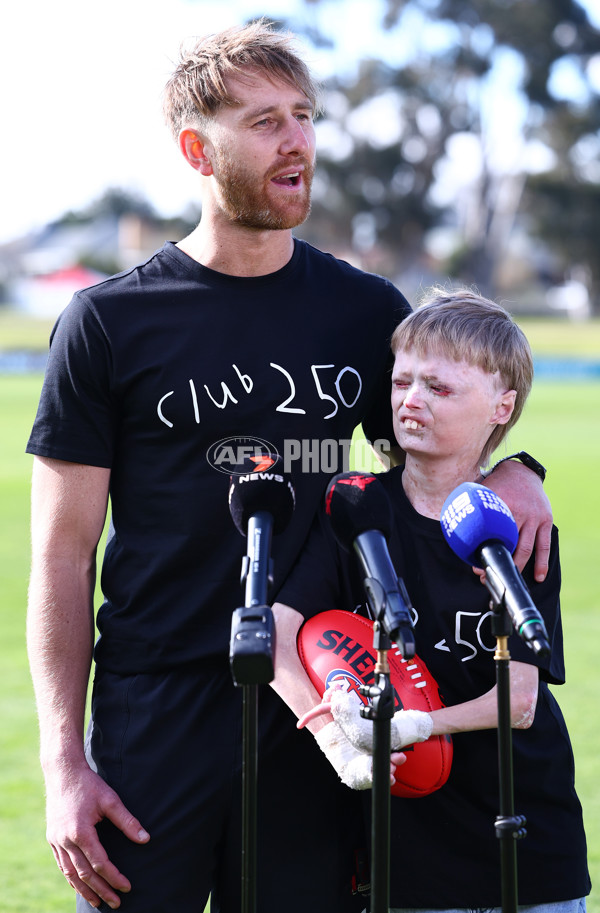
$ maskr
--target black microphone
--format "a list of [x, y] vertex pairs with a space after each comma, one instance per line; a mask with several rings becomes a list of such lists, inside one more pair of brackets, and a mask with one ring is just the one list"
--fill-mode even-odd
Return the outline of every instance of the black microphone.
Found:
[[247, 553], [242, 562], [241, 583], [245, 585], [245, 607], [234, 610], [230, 646], [230, 663], [235, 684], [257, 684], [271, 682], [274, 676], [273, 652], [275, 647], [275, 628], [271, 609], [267, 602], [269, 589], [273, 581], [272, 560], [270, 556], [272, 536], [283, 531], [291, 519], [295, 505], [295, 493], [291, 482], [279, 469], [281, 459], [275, 459], [267, 470], [232, 476], [229, 491], [229, 506], [232, 518], [239, 532], [248, 539]]
[[549, 655], [550, 649], [546, 628], [542, 618], [532, 599], [525, 583], [514, 563], [512, 555], [518, 539], [518, 528], [508, 507], [492, 490], [475, 483], [463, 483], [450, 494], [443, 506], [441, 518], [442, 529], [447, 542], [454, 552], [469, 565], [486, 570], [486, 585], [496, 605], [506, 608], [519, 635], [533, 651], [541, 656]]
[[364, 584], [370, 608], [388, 635], [398, 646], [403, 657], [409, 658], [415, 655], [412, 609], [404, 583], [395, 572], [389, 553], [387, 542], [393, 523], [391, 505], [385, 489], [375, 475], [368, 473], [348, 472], [334, 476], [328, 487], [326, 497], [326, 509], [336, 541], [347, 551], [353, 549], [358, 558], [365, 577]]

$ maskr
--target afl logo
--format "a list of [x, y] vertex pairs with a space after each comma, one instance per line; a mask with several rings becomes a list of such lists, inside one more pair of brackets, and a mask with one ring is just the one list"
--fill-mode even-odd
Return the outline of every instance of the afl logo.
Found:
[[266, 440], [254, 437], [229, 437], [216, 442], [208, 449], [206, 457], [209, 464], [218, 471], [228, 475], [244, 475], [256, 472], [267, 472], [279, 459], [279, 454], [276, 448]]
[[354, 693], [364, 706], [368, 703], [367, 699], [361, 694], [360, 689], [363, 683], [360, 679], [347, 671], [342, 669], [333, 669], [327, 675], [325, 682], [325, 691], [335, 684], [341, 684], [341, 689], [347, 693]]

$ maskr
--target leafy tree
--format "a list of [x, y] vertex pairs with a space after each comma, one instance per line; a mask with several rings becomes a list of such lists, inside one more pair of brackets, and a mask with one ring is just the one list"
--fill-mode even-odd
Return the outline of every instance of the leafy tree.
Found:
[[[422, 269], [429, 254], [443, 256], [431, 240], [443, 241], [451, 258], [441, 264], [494, 295], [501, 280], [500, 267], [517, 227], [544, 241], [554, 252], [558, 269], [565, 274], [575, 265], [587, 270], [598, 307], [600, 268], [597, 258], [600, 130], [599, 78], [591, 78], [600, 65], [600, 34], [576, 0], [387, 0], [382, 27], [401, 38], [409, 29], [414, 36], [414, 53], [400, 62], [364, 59], [350, 82], [335, 76], [326, 86], [324, 119], [320, 122], [320, 166], [312, 217], [304, 233], [321, 246], [349, 249], [365, 265], [394, 276], [419, 261]], [[561, 92], [560, 72], [578, 86], [576, 94]], [[510, 110], [496, 86], [515, 96]], [[434, 26], [443, 39], [435, 43], [425, 40]], [[316, 12], [320, 0], [304, 0]], [[514, 125], [498, 123], [508, 113]], [[312, 15], [312, 37], [318, 34]]]

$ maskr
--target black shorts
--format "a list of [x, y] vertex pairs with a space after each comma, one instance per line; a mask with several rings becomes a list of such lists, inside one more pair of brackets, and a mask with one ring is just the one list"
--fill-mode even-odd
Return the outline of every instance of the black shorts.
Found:
[[[152, 836], [143, 847], [130, 842], [107, 820], [97, 825], [101, 840], [111, 860], [131, 880], [132, 892], [122, 895], [122, 913], [202, 913], [211, 894], [211, 913], [241, 913], [242, 689], [234, 687], [227, 662], [214, 667], [126, 677], [98, 671], [95, 678], [88, 748], [98, 771]], [[260, 686], [258, 704], [259, 734], [257, 809], [256, 886], [257, 910], [263, 913], [356, 913], [364, 908], [364, 898], [353, 892], [357, 853], [365, 847], [360, 795], [343, 786], [308, 731], [297, 731], [293, 714], [268, 686]], [[78, 912], [94, 909], [78, 897]]]

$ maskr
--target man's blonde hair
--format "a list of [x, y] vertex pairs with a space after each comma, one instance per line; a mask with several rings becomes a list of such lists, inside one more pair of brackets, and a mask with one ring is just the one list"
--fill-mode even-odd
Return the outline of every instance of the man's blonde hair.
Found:
[[431, 354], [476, 366], [490, 374], [498, 373], [505, 388], [516, 391], [514, 408], [508, 423], [494, 427], [481, 456], [481, 465], [486, 465], [491, 455], [520, 417], [533, 382], [533, 360], [528, 340], [505, 308], [469, 289], [448, 290], [443, 288], [433, 288], [418, 308], [395, 329], [391, 342], [392, 352], [415, 350], [420, 356]]
[[164, 90], [163, 109], [166, 121], [176, 141], [182, 129], [189, 127], [206, 128], [211, 118], [222, 106], [235, 104], [228, 91], [227, 82], [228, 77], [243, 78], [258, 72], [272, 80], [283, 81], [299, 89], [311, 101], [315, 115], [319, 107], [319, 90], [306, 64], [296, 52], [292, 35], [278, 32], [263, 18], [244, 26], [233, 28], [195, 40], [192, 45], [182, 44], [179, 61]]

